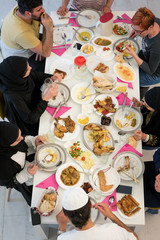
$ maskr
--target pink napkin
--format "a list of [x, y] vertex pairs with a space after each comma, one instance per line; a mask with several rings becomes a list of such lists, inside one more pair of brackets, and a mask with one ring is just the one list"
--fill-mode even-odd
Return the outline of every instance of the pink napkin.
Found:
[[[122, 22], [129, 24], [131, 24], [131, 20], [123, 20], [117, 19], [113, 21], [113, 23], [117, 23]], [[124, 13], [125, 14], [121, 15], [121, 17], [129, 19], [131, 19], [128, 15]]]
[[54, 187], [57, 191], [58, 187], [58, 184], [55, 177], [55, 174], [52, 175], [40, 183], [35, 186], [39, 188], [44, 188], [45, 189], [49, 187], [50, 186]]
[[[115, 197], [115, 201], [112, 204], [110, 204], [110, 209], [111, 209], [111, 211], [117, 211], [117, 206], [116, 203], [117, 203], [116, 190], [110, 195], [108, 196], [102, 201], [102, 203], [107, 203], [109, 205], [109, 199], [111, 196], [114, 196]], [[113, 206], [114, 206], [114, 207]], [[113, 207], [113, 208], [112, 208]]]
[[[58, 55], [59, 56], [60, 56], [69, 48], [65, 49], [65, 45], [59, 45], [57, 46], [53, 46], [52, 48], [52, 52]], [[64, 48], [55, 49], [53, 48], [61, 47], [63, 46]], [[71, 45], [72, 44], [67, 44], [67, 47], [70, 47]]]
[[128, 87], [133, 89], [133, 86], [131, 82], [125, 82], [121, 80], [117, 77], [117, 81], [120, 82], [128, 84]]
[[[59, 117], [66, 112], [72, 108], [70, 107], [61, 106], [57, 113], [56, 114], [54, 118], [55, 118]], [[56, 110], [57, 109], [53, 107], [49, 107], [49, 105], [46, 109], [52, 116]]]
[[[75, 18], [71, 19], [70, 17], [69, 22], [70, 23], [72, 23], [72, 26], [78, 27], [80, 26], [76, 23], [76, 19]], [[74, 12], [73, 14], [72, 12], [70, 16], [72, 17], [75, 16]]]
[[[119, 105], [123, 105], [124, 100], [125, 96], [125, 95], [126, 94], [123, 93], [119, 94], [116, 98], [118, 101]], [[126, 102], [125, 106], [126, 105], [130, 105], [131, 100], [127, 97]]]
[[129, 144], [125, 144], [117, 153], [113, 158], [114, 159], [119, 153], [127, 151], [136, 153], [138, 155], [141, 157], [143, 157], [143, 154], [140, 153], [134, 148], [130, 145]]

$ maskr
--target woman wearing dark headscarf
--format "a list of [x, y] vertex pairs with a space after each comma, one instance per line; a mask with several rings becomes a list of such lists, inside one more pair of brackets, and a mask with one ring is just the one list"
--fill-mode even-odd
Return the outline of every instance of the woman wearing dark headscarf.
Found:
[[134, 103], [136, 107], [142, 107], [141, 111], [143, 116], [143, 123], [141, 127], [142, 131], [140, 130], [135, 131], [134, 136], [137, 141], [142, 139], [143, 143], [143, 146], [154, 147], [159, 147], [160, 145], [160, 87], [155, 87], [146, 92], [144, 102], [139, 101], [135, 98], [133, 98]]
[[59, 82], [62, 79], [60, 75], [53, 76], [49, 74], [46, 74], [32, 70], [28, 63], [26, 58], [14, 56], [5, 59], [0, 65], [0, 89], [3, 93], [6, 105], [6, 115], [10, 122], [14, 123], [22, 130], [22, 134], [29, 135], [37, 135], [38, 131], [39, 119], [42, 114], [46, 109], [48, 100], [52, 97], [56, 96], [58, 93], [58, 85], [54, 82], [53, 87], [49, 88], [46, 92], [42, 98], [41, 93], [40, 89], [46, 78], [50, 77], [55, 81], [58, 77]]
[[33, 152], [33, 148], [35, 149], [37, 145], [42, 145], [44, 140], [42, 136], [35, 137], [27, 136], [24, 140], [21, 134], [20, 129], [15, 125], [11, 123], [3, 121], [5, 122], [0, 122], [0, 185], [3, 186], [14, 188], [20, 192], [23, 196], [29, 205], [31, 205], [32, 186], [28, 186], [29, 182], [37, 170], [37, 166], [30, 162], [34, 160], [34, 156]]

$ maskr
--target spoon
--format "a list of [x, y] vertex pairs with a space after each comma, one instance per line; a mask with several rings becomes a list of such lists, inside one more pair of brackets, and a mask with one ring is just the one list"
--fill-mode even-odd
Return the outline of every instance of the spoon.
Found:
[[118, 135], [121, 135], [122, 136], [126, 134], [127, 133], [122, 130], [121, 129], [118, 133]]
[[[111, 204], [114, 203], [115, 199], [115, 197], [113, 196], [111, 196], [108, 201], [109, 203], [109, 208]], [[106, 220], [107, 218], [108, 217], [103, 218]]]
[[81, 96], [80, 95], [79, 99], [83, 100], [87, 97], [92, 96], [97, 94], [98, 93], [94, 93], [92, 94]]
[[79, 33], [76, 29], [72, 28], [80, 37], [81, 35], [81, 37], [84, 41], [88, 41], [89, 40], [88, 37], [82, 36], [83, 35]]
[[118, 19], [123, 20], [130, 20], [131, 22], [131, 19], [127, 18], [122, 18], [124, 17], [117, 16]]

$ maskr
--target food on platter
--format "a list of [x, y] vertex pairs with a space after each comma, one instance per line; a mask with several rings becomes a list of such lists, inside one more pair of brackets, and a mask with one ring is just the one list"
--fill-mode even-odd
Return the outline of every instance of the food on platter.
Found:
[[104, 125], [109, 126], [111, 122], [111, 118], [106, 116], [102, 116], [101, 119], [101, 124]]
[[72, 166], [68, 166], [70, 167], [65, 168], [62, 172], [60, 176], [60, 178], [63, 183], [64, 184], [68, 186], [72, 186], [76, 184], [79, 180], [80, 178], [80, 174], [78, 170]]
[[[68, 132], [73, 133], [75, 129], [75, 123], [71, 118], [69, 115], [67, 118], [59, 118], [61, 117], [55, 118], [56, 122], [54, 123], [55, 127], [54, 128], [54, 132], [55, 136], [61, 139], [65, 136], [63, 135]], [[64, 123], [64, 125], [61, 125], [59, 122], [59, 120], [62, 120]]]
[[109, 131], [104, 128], [104, 126], [101, 126], [97, 124], [93, 123], [89, 124], [84, 127], [84, 130], [89, 130], [88, 139], [90, 142], [94, 142], [93, 147], [93, 151], [95, 154], [100, 156], [101, 155], [106, 153], [110, 153], [114, 151], [114, 147], [106, 144], [110, 139], [109, 135]]
[[125, 63], [125, 59], [124, 61], [123, 56], [122, 54], [117, 54], [115, 58], [116, 61], [122, 64], [123, 63]]
[[57, 154], [55, 153], [51, 154], [49, 154], [45, 156], [44, 160], [46, 163], [50, 163], [51, 161], [54, 162], [55, 162], [57, 158]]
[[78, 123], [81, 125], [85, 125], [89, 123], [89, 116], [86, 114], [79, 114], [77, 118]]
[[93, 166], [95, 165], [95, 159], [92, 153], [93, 152], [91, 152], [87, 150], [82, 150], [80, 146], [80, 142], [78, 141], [74, 143], [73, 144], [70, 148], [69, 151], [69, 153], [73, 159], [74, 158], [77, 161], [81, 163], [84, 169], [89, 169]]
[[[78, 87], [74, 89], [74, 91], [73, 95], [75, 99], [79, 101], [84, 102], [88, 101], [92, 96], [88, 96], [89, 95], [93, 94], [92, 93], [92, 90], [90, 88], [86, 88], [86, 86], [82, 87]], [[83, 96], [87, 96], [88, 97], [83, 98]]]
[[57, 159], [57, 154], [53, 148], [48, 148], [50, 147], [42, 149], [41, 154], [40, 161], [43, 165], [45, 164], [46, 166], [50, 166], [54, 164], [52, 163], [55, 163]]
[[116, 91], [125, 93], [126, 92], [127, 92], [128, 85], [124, 83], [118, 83], [116, 89]]
[[42, 198], [37, 208], [37, 209], [40, 214], [51, 213], [55, 208], [56, 203], [57, 199], [57, 193], [53, 191], [49, 192], [48, 188], [46, 191], [46, 192]]
[[131, 126], [134, 127], [136, 126], [137, 121], [134, 117], [131, 122]]
[[129, 217], [138, 212], [141, 208], [138, 206], [140, 205], [130, 194], [128, 195], [124, 195], [126, 196], [122, 197], [122, 199], [117, 202], [117, 204], [118, 208], [122, 211], [122, 213]]
[[137, 145], [137, 141], [135, 140], [134, 136], [130, 136], [128, 139], [128, 144], [132, 146], [132, 147], [136, 149]]
[[134, 80], [134, 74], [131, 68], [125, 65], [121, 64], [117, 64], [115, 68], [116, 68], [116, 72], [119, 77], [125, 81], [129, 82]]
[[113, 82], [110, 80], [106, 78], [108, 77], [94, 76], [92, 80], [93, 80], [93, 86], [96, 88], [98, 88], [102, 91], [104, 91], [108, 89], [108, 90], [112, 90], [113, 88]]
[[81, 36], [86, 37], [89, 39], [87, 41], [91, 39], [91, 37], [92, 37], [90, 33], [86, 31], [83, 31], [79, 33], [82, 35], [78, 35], [78, 39], [81, 41], [84, 41], [85, 42], [84, 38], [83, 40]]
[[109, 191], [111, 188], [112, 190], [113, 184], [111, 185], [107, 185], [107, 180], [106, 182], [105, 174], [103, 170], [100, 170], [98, 173], [99, 182], [100, 188], [103, 192]]
[[122, 128], [122, 122], [121, 124], [120, 120], [117, 119], [116, 121], [116, 125], [120, 128]]
[[125, 26], [126, 26], [125, 24], [123, 28], [121, 25], [115, 24], [113, 28], [113, 32], [117, 35], [126, 35], [128, 32]]
[[89, 44], [84, 44], [86, 45], [83, 45], [81, 49], [83, 53], [88, 54], [86, 55], [93, 53], [94, 51], [94, 47], [93, 46]]
[[113, 104], [112, 98], [109, 96], [108, 96], [103, 100], [97, 100], [95, 104], [94, 103], [94, 107], [98, 113], [102, 113], [103, 115], [107, 115], [109, 113], [115, 113], [116, 111], [115, 104]]
[[109, 68], [109, 67], [104, 64], [100, 62], [94, 69], [93, 71], [98, 71], [102, 73], [104, 73], [108, 72]]
[[130, 40], [126, 40], [124, 41], [123, 41], [116, 45], [116, 49], [117, 51], [122, 53], [123, 55], [124, 56], [129, 57], [129, 54], [125, 52], [125, 47], [128, 46], [131, 48], [136, 52], [136, 48], [133, 42], [129, 41]]
[[83, 182], [85, 183], [81, 186], [83, 189], [87, 194], [93, 190], [93, 189], [90, 183], [88, 182]]
[[62, 74], [63, 77], [61, 78], [64, 79], [67, 75], [67, 73], [61, 70], [57, 69], [54, 69], [56, 70], [52, 73], [55, 74], [57, 73]]
[[124, 166], [119, 166], [119, 169], [117, 170], [119, 174], [121, 172], [130, 170], [130, 160], [129, 156], [125, 156], [125, 159]]
[[131, 111], [130, 111], [127, 116], [126, 119], [129, 120], [133, 119], [135, 117], [135, 113]]
[[100, 46], [107, 46], [111, 44], [111, 41], [103, 38], [98, 37], [100, 38], [96, 38], [94, 41], [94, 43]]

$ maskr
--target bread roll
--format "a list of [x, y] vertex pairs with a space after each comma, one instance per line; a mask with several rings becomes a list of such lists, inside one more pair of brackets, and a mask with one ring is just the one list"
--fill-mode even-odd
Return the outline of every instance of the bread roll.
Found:
[[132, 146], [132, 147], [136, 149], [137, 145], [137, 141], [135, 140], [134, 136], [130, 136], [128, 139], [128, 144]]

